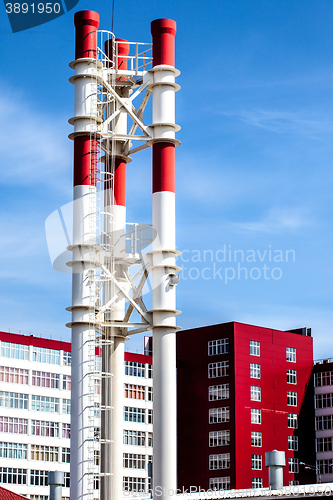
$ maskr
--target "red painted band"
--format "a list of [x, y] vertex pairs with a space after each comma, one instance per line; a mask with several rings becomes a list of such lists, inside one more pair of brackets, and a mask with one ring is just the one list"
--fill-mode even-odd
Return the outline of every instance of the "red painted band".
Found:
[[96, 31], [99, 26], [99, 14], [93, 11], [85, 11], [80, 11], [74, 14], [74, 22], [76, 30], [75, 49], [75, 59], [86, 58], [97, 58], [97, 35]]
[[117, 38], [115, 40], [117, 44], [118, 60], [117, 59], [118, 65], [118, 69], [122, 70], [126, 70], [127, 68], [127, 57], [129, 53], [130, 48], [129, 46], [129, 42], [126, 40]]
[[[118, 158], [115, 158], [115, 167], [114, 180], [106, 179], [105, 188], [109, 190], [114, 186], [114, 203], [117, 205], [126, 206], [126, 163]], [[125, 70], [127, 69], [127, 58], [130, 49], [128, 40], [118, 38], [114, 40], [117, 42], [117, 59], [118, 69]], [[105, 53], [111, 62], [113, 59], [113, 42], [111, 38], [105, 42]], [[106, 166], [106, 172], [112, 172], [111, 167], [111, 159], [108, 159]], [[121, 77], [116, 79], [119, 81], [126, 81], [127, 77]]]
[[161, 65], [162, 64], [174, 66], [175, 64], [175, 45], [176, 23], [174, 20], [168, 19], [156, 19], [151, 24], [151, 31], [153, 39], [153, 66]]
[[175, 144], [159, 142], [153, 145], [153, 193], [157, 192], [166, 191], [175, 192]]
[[151, 365], [152, 363], [152, 356], [148, 355], [141, 354], [128, 352], [126, 352], [125, 351], [124, 356], [125, 361], [129, 361], [138, 362], [146, 364], [146, 363]]
[[23, 345], [31, 345], [37, 347], [47, 348], [57, 350], [63, 350], [69, 352], [71, 351], [71, 343], [62, 341], [48, 339], [39, 337], [35, 337], [34, 335], [29, 335], [16, 334], [4, 332], [0, 332], [0, 341], [5, 342]]
[[81, 185], [96, 185], [97, 159], [97, 143], [96, 139], [89, 136], [79, 136], [74, 139], [74, 186]]
[[126, 163], [116, 158], [116, 165], [114, 183], [114, 192], [115, 204], [118, 205], [126, 206]]
[[[126, 162], [125, 162], [118, 158], [115, 158], [115, 170], [114, 177], [113, 181], [110, 174], [106, 174], [106, 180], [104, 186], [105, 190], [110, 190], [107, 196], [111, 198], [106, 198], [107, 205], [112, 204], [126, 206]], [[107, 161], [106, 168], [106, 172], [112, 173], [111, 164], [111, 158]], [[111, 199], [112, 195], [112, 189], [114, 185], [114, 200]]]

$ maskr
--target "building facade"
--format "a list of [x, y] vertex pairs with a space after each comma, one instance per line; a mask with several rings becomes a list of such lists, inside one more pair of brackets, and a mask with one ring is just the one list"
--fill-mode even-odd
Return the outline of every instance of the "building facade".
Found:
[[315, 363], [314, 368], [315, 424], [316, 446], [316, 470], [318, 483], [333, 482], [333, 362], [327, 359], [319, 362]]
[[285, 451], [284, 485], [294, 485], [314, 482], [315, 476], [311, 470], [304, 470], [301, 463], [314, 463], [313, 391], [311, 378], [313, 361], [312, 341], [309, 330], [303, 329], [296, 333], [280, 331], [235, 322], [178, 332], [177, 337], [178, 416], [178, 487], [186, 489], [195, 487], [205, 489], [255, 488], [268, 486], [268, 471], [265, 465], [265, 452], [274, 450]]
[[[48, 471], [58, 470], [65, 472], [65, 486], [62, 491], [64, 500], [69, 498], [70, 443], [71, 359], [71, 347], [69, 343], [29, 336], [0, 332], [0, 484], [18, 494], [29, 497], [34, 500], [47, 500], [49, 493], [47, 482]], [[123, 452], [123, 486], [125, 491], [147, 491], [151, 485], [148, 475], [148, 465], [152, 458], [152, 420], [153, 416], [152, 365], [151, 356], [129, 353], [125, 353], [124, 367], [125, 373], [124, 399]], [[100, 379], [96, 378], [95, 392], [100, 393]], [[96, 477], [95, 486], [97, 499], [99, 482]], [[98, 465], [99, 457], [97, 452], [94, 460]], [[99, 355], [95, 368], [99, 369]], [[96, 427], [96, 440], [100, 428]]]

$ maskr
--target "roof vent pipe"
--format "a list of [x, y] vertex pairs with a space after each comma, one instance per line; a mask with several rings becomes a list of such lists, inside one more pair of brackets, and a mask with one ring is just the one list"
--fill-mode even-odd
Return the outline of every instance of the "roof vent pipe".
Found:
[[49, 495], [49, 499], [52, 500], [61, 500], [62, 498], [62, 487], [64, 483], [64, 472], [57, 471], [53, 471], [48, 473]]
[[283, 488], [283, 468], [286, 464], [285, 455], [284, 451], [273, 450], [273, 451], [265, 453], [266, 465], [269, 469], [269, 487], [273, 490], [277, 490]]

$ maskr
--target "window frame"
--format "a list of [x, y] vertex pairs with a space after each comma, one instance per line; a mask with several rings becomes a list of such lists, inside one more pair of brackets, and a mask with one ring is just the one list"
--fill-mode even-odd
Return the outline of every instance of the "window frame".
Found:
[[250, 354], [251, 356], [255, 356], [260, 357], [260, 348], [261, 350], [260, 342], [258, 341], [250, 340]]
[[261, 379], [261, 364], [255, 363], [250, 363], [250, 378], [255, 379]]

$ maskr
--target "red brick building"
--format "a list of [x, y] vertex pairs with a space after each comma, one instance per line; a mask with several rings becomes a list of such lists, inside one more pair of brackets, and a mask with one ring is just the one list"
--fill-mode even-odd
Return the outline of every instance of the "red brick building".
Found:
[[313, 364], [313, 350], [310, 330], [303, 329], [287, 332], [233, 322], [183, 331], [177, 333], [178, 421], [178, 488], [194, 486], [205, 489], [212, 488], [224, 489], [268, 486], [268, 470], [265, 465], [265, 452], [277, 449], [286, 453], [286, 465], [284, 469], [284, 485], [310, 483], [315, 482], [315, 474], [301, 466], [300, 462], [315, 464], [315, 449], [312, 370]]

